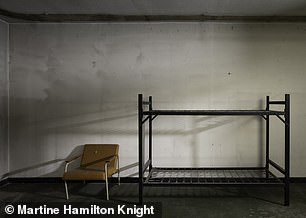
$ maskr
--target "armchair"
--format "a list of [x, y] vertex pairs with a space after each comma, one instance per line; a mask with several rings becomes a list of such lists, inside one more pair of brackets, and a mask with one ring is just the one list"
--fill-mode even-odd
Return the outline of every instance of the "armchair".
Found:
[[[65, 184], [66, 196], [67, 200], [69, 199], [69, 195], [68, 191], [67, 182], [69, 180], [84, 180], [82, 181], [91, 180], [105, 180], [106, 194], [107, 200], [109, 200], [108, 183], [108, 177], [110, 177], [114, 174], [118, 173], [118, 184], [120, 185], [119, 157], [118, 155], [119, 144], [84, 144], [83, 154], [72, 158], [70, 160], [66, 160], [65, 169], [63, 176], [64, 184]], [[75, 161], [81, 157], [81, 163], [79, 167], [72, 170], [68, 170], [69, 164]]]

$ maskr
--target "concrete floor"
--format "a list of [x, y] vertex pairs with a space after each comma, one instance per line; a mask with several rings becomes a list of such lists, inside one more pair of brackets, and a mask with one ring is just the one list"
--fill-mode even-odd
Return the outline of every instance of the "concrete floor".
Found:
[[[233, 217], [237, 218], [242, 217], [306, 217], [306, 184], [291, 184], [291, 191], [290, 206], [286, 207], [282, 205], [283, 201], [283, 192], [281, 188], [265, 187], [255, 188], [233, 187], [145, 187], [144, 193], [146, 202], [162, 202], [162, 217], [224, 217], [228, 218]], [[64, 188], [64, 184], [49, 184], [45, 183], [33, 184], [25, 183], [27, 184], [9, 184], [0, 188], [0, 198], [1, 202], [61, 202], [66, 203]], [[105, 202], [105, 193], [104, 184], [89, 183], [91, 184], [74, 183], [69, 184], [70, 196], [69, 202]], [[117, 203], [132, 203], [137, 202], [138, 196], [138, 184], [121, 184], [121, 186], [111, 185], [110, 192], [111, 201]]]

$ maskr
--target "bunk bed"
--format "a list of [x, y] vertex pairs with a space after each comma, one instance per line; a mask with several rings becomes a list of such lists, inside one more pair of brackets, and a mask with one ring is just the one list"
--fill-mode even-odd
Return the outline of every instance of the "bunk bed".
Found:
[[[262, 186], [278, 186], [283, 188], [284, 192], [284, 205], [289, 206], [289, 187], [290, 183], [289, 179], [290, 161], [290, 95], [285, 93], [285, 100], [279, 101], [271, 101], [268, 95], [266, 98], [266, 108], [263, 110], [153, 110], [152, 96], [149, 96], [148, 101], [144, 100], [143, 94], [138, 94], [138, 131], [139, 153], [139, 203], [143, 204], [143, 192], [144, 186], [157, 185], [175, 186], [180, 185], [184, 186], [188, 185], [209, 186], [236, 185], [235, 186], [245, 185]], [[266, 149], [265, 156], [265, 166], [259, 167], [233, 167], [211, 168], [204, 167], [196, 168], [182, 168], [153, 167], [152, 162], [152, 124], [154, 119], [159, 116], [259, 116], [263, 118], [265, 122], [265, 145]], [[270, 116], [276, 116], [284, 125], [285, 133], [284, 148], [284, 159], [285, 167], [281, 166], [274, 161], [270, 159]], [[145, 160], [145, 133], [144, 126], [148, 123], [148, 160]], [[270, 105], [284, 105], [284, 110], [271, 110]], [[271, 166], [284, 176], [279, 177], [272, 173]]]

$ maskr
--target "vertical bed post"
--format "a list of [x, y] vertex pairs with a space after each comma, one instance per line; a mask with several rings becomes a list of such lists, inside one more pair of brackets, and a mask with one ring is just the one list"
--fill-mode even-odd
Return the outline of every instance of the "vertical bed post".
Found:
[[[270, 119], [269, 115], [266, 115], [266, 136], [265, 134], [266, 138], [266, 166], [265, 164], [266, 171], [266, 175], [267, 179], [269, 175], [268, 173], [269, 169], [269, 154], [270, 148], [269, 150], [270, 145], [269, 147], [270, 137], [269, 133], [270, 125]], [[266, 111], [269, 111], [270, 109], [270, 103], [269, 96], [266, 96]]]
[[[149, 172], [151, 172], [152, 168], [152, 115], [150, 115], [149, 120], [149, 162], [150, 160], [149, 168]], [[153, 109], [152, 102], [152, 96], [149, 96], [149, 110], [151, 111]]]
[[289, 206], [290, 182], [290, 96], [291, 95], [287, 94], [285, 96], [285, 179], [284, 198], [284, 204], [285, 206]]
[[143, 128], [142, 124], [143, 116], [143, 96], [142, 94], [138, 94], [138, 137], [139, 149], [138, 147], [139, 153], [138, 155], [139, 159], [139, 167], [138, 165], [139, 171], [139, 176], [138, 180], [139, 188], [139, 204], [142, 204], [143, 202]]

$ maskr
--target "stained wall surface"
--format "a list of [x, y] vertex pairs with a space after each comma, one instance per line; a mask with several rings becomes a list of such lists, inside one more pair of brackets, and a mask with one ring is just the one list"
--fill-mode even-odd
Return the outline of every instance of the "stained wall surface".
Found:
[[8, 116], [7, 112], [8, 112], [7, 108], [8, 104], [7, 105], [8, 93], [8, 64], [7, 60], [8, 56], [8, 24], [0, 20], [0, 180], [1, 180], [7, 177], [8, 169]]
[[[11, 176], [61, 176], [63, 171], [63, 159], [78, 152], [84, 143], [120, 143], [120, 165], [129, 169], [123, 172], [125, 176], [131, 176], [137, 173], [137, 167], [132, 167], [138, 161], [137, 120], [137, 94], [153, 95], [154, 109], [260, 109], [265, 108], [265, 96], [270, 95], [272, 99], [282, 100], [285, 93], [291, 93], [291, 118], [292, 122], [291, 135], [291, 176], [306, 176], [306, 149], [304, 144], [306, 137], [304, 133], [306, 120], [306, 45], [306, 24], [180, 23], [118, 23], [114, 24], [11, 24], [10, 29], [10, 158]], [[264, 147], [265, 127], [262, 117], [159, 117], [154, 120], [154, 133], [153, 165], [160, 166], [259, 166], [264, 164], [265, 151]], [[273, 118], [271, 126], [271, 158], [280, 164], [284, 165], [284, 130], [282, 122]]]

